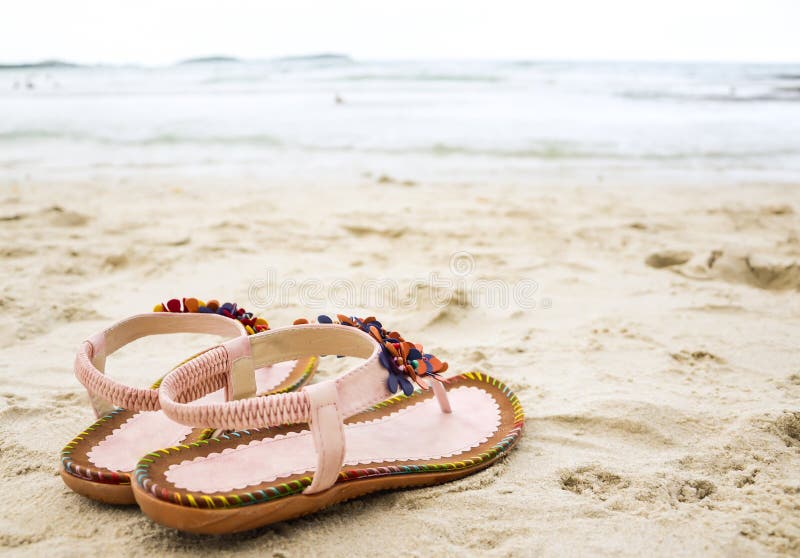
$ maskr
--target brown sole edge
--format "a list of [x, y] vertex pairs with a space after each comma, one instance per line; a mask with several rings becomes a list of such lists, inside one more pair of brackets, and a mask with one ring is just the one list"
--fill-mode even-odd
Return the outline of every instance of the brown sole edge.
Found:
[[[80, 495], [106, 504], [119, 505], [135, 505], [136, 501], [130, 484], [116, 484], [99, 482], [78, 477], [66, 471], [62, 465], [58, 470], [65, 484], [72, 490]], [[276, 390], [275, 392], [281, 392], [292, 389], [297, 390], [309, 383], [316, 373], [319, 362], [318, 356], [312, 363], [305, 362], [303, 366], [299, 367], [300, 359], [296, 369], [307, 370], [310, 366], [314, 368], [306, 375], [301, 377], [301, 381]], [[303, 362], [310, 359], [302, 359]]]
[[135, 505], [136, 501], [130, 484], [119, 484], [101, 483], [80, 478], [61, 469], [60, 474], [63, 481], [70, 489], [80, 495], [106, 504], [123, 505]]
[[[453, 481], [479, 472], [505, 457], [505, 453], [473, 467], [445, 472], [417, 473], [353, 480], [338, 483], [326, 491], [311, 495], [296, 494], [260, 504], [223, 509], [192, 508], [171, 503], [157, 498], [137, 484], [133, 482], [133, 494], [142, 512], [152, 520], [164, 526], [196, 534], [213, 535], [227, 534], [245, 531], [310, 514], [336, 504], [372, 493], [395, 489], [431, 486]], [[516, 445], [518, 438], [509, 446], [509, 450]]]

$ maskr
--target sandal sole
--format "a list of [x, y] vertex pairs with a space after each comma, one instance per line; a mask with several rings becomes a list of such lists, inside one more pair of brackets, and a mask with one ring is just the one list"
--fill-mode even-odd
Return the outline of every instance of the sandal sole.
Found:
[[[338, 503], [373, 493], [402, 488], [411, 488], [438, 485], [477, 473], [504, 458], [520, 440], [525, 418], [517, 397], [500, 382], [484, 374], [470, 373], [449, 379], [452, 385], [479, 385], [492, 392], [503, 400], [501, 412], [507, 417], [493, 437], [497, 440], [504, 440], [503, 449], [489, 457], [488, 445], [498, 442], [489, 440], [484, 448], [472, 448], [470, 457], [474, 458], [476, 454], [487, 457], [469, 466], [442, 470], [352, 478], [338, 482], [326, 491], [311, 495], [300, 492], [252, 504], [226, 507], [193, 506], [203, 496], [195, 493], [193, 499], [189, 496], [177, 500], [192, 501], [192, 506], [176, 502], [166, 487], [155, 488], [149, 479], [149, 465], [141, 462], [133, 483], [133, 493], [141, 509], [149, 518], [164, 526], [198, 534], [221, 534], [245, 531], [310, 514]], [[396, 406], [415, 403], [415, 396], [387, 406], [376, 407], [352, 418], [354, 420], [369, 420], [392, 412]], [[177, 458], [175, 452], [167, 452], [163, 458], [154, 451], [155, 465], [151, 459], [145, 460], [161, 471]], [[219, 452], [213, 444], [231, 445], [243, 443], [239, 436], [223, 441], [213, 438], [211, 447], [205, 441], [203, 452]], [[199, 448], [186, 448], [189, 453], [199, 451]], [[157, 465], [158, 461], [166, 458], [165, 463]], [[244, 430], [242, 434], [255, 435]], [[424, 397], [433, 397], [432, 393]]]
[[73, 491], [80, 495], [103, 503], [117, 505], [132, 505], [136, 503], [130, 484], [121, 484], [101, 483], [80, 478], [61, 469], [60, 474], [65, 484]]
[[[227, 509], [199, 509], [176, 505], [157, 498], [134, 482], [133, 491], [136, 501], [143, 513], [156, 522], [164, 526], [196, 534], [215, 535], [242, 532], [311, 514], [339, 503], [374, 493], [405, 488], [418, 488], [446, 483], [474, 474], [492, 465], [506, 455], [499, 456], [471, 468], [447, 472], [425, 473], [359, 480], [335, 485], [327, 491], [312, 495], [297, 495], [261, 504]], [[516, 445], [516, 440], [509, 448]]]

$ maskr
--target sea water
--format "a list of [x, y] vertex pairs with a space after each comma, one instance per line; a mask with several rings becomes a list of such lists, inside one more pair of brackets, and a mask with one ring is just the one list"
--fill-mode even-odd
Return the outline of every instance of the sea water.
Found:
[[283, 181], [370, 178], [390, 181], [534, 182], [543, 180], [597, 182], [626, 179], [672, 182], [800, 182], [800, 65], [707, 64], [515, 61], [360, 61], [340, 55], [264, 61], [209, 59], [163, 67], [68, 66], [57, 64], [0, 68], [0, 180], [5, 183], [59, 177], [106, 177], [150, 174], [188, 176], [260, 176]]

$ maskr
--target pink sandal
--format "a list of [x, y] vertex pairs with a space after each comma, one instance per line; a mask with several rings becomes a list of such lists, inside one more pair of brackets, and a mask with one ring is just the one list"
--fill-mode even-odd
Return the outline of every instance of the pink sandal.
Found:
[[[475, 371], [446, 379], [440, 376], [447, 366], [371, 318], [364, 320], [339, 316], [339, 324], [321, 315], [316, 323], [272, 330], [211, 349], [171, 371], [162, 382], [158, 395], [164, 412], [178, 423], [238, 431], [153, 452], [143, 457], [135, 470], [134, 495], [145, 515], [164, 525], [191, 532], [214, 534], [241, 531], [313, 512], [331, 504], [379, 490], [437, 484], [469, 475], [493, 464], [517, 444], [524, 425], [523, 411], [517, 397], [502, 382]], [[305, 357], [313, 354], [344, 355], [366, 359], [358, 366], [337, 378], [304, 387], [301, 391], [245, 400], [196, 403], [197, 399], [224, 387], [231, 377], [252, 377], [254, 367]], [[405, 393], [394, 396], [399, 387]], [[421, 387], [414, 390], [411, 380]]]
[[[189, 427], [175, 422], [161, 412], [157, 390], [160, 380], [150, 388], [135, 388], [121, 384], [104, 374], [106, 358], [123, 346], [145, 336], [173, 333], [195, 333], [214, 334], [233, 339], [216, 348], [215, 357], [227, 363], [226, 346], [237, 347], [248, 334], [268, 330], [268, 324], [261, 318], [256, 318], [230, 303], [220, 305], [213, 300], [207, 304], [195, 299], [172, 300], [165, 305], [158, 305], [153, 313], [136, 315], [115, 324], [91, 337], [80, 346], [75, 362], [75, 375], [87, 389], [98, 420], [68, 443], [61, 453], [61, 475], [65, 483], [75, 492], [99, 501], [116, 504], [131, 504], [135, 502], [131, 487], [130, 475], [140, 457], [153, 449], [197, 442], [210, 438], [214, 431], [200, 424]], [[244, 381], [224, 383], [219, 391], [210, 394], [203, 399], [204, 403], [218, 402], [256, 395], [291, 391], [305, 384], [315, 372], [318, 359], [309, 355], [299, 360], [289, 359], [256, 370], [254, 375]]]

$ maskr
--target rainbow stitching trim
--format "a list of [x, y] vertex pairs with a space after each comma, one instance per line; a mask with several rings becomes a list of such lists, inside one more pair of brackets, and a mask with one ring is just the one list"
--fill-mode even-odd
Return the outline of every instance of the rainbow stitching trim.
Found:
[[130, 474], [123, 472], [106, 471], [82, 466], [77, 464], [72, 460], [71, 453], [84, 439], [84, 437], [125, 409], [116, 409], [107, 415], [97, 420], [65, 445], [61, 452], [61, 461], [63, 470], [72, 475], [83, 479], [102, 483], [126, 485], [131, 483]]

